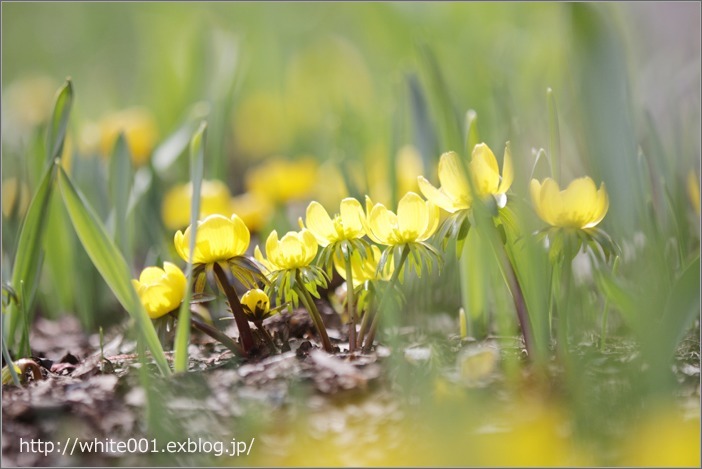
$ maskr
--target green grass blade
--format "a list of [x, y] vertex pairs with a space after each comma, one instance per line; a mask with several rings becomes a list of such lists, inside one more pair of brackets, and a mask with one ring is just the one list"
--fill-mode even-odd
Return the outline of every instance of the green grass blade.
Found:
[[[190, 220], [191, 232], [189, 250], [191, 257], [188, 261], [188, 276], [192, 271], [192, 255], [194, 251], [197, 234], [197, 223], [200, 211], [200, 196], [204, 167], [204, 151], [206, 136], [207, 125], [204, 121], [191, 140], [190, 148], [191, 180], [193, 191]], [[187, 282], [186, 293], [180, 308], [176, 333], [174, 365], [176, 372], [187, 372], [188, 360], [188, 346], [190, 338], [190, 301], [192, 293], [192, 282]]]
[[132, 173], [130, 152], [124, 134], [120, 133], [116, 142], [113, 154], [109, 163], [109, 178], [108, 182], [110, 198], [114, 209], [114, 240], [119, 249], [124, 253], [128, 262], [130, 258], [127, 247], [128, 242], [127, 233], [127, 212], [132, 182]]
[[46, 151], [47, 164], [50, 164], [55, 158], [59, 158], [62, 154], [69, 117], [73, 102], [73, 88], [70, 79], [67, 80], [63, 87], [58, 91], [50, 123], [48, 129]]
[[560, 150], [561, 146], [558, 116], [555, 98], [552, 88], [548, 88], [547, 91], [548, 113], [549, 127], [549, 158], [551, 166], [551, 170], [552, 176], [557, 182], [561, 183], [560, 170]]
[[[42, 254], [43, 236], [50, 206], [51, 195], [56, 175], [55, 166], [47, 168], [40, 184], [30, 204], [21, 228], [13, 270], [11, 283], [16, 292], [22, 282], [26, 287], [26, 296], [20, 294], [18, 301], [10, 304], [5, 318], [7, 327], [4, 328], [5, 338], [8, 342], [8, 347], [13, 348], [15, 344], [17, 329], [20, 322], [29, 320], [21, 314], [22, 309], [29, 311], [36, 290], [36, 286], [42, 260]], [[21, 356], [28, 355], [28, 349], [20, 352]]]
[[97, 269], [118, 300], [134, 319], [154, 359], [162, 374], [169, 375], [170, 369], [153, 325], [145, 311], [131, 283], [131, 275], [125, 259], [109, 237], [105, 228], [83, 197], [74, 186], [69, 177], [63, 170], [59, 167], [58, 180], [63, 200], [77, 234], [86, 252]]
[[480, 141], [478, 130], [478, 117], [476, 111], [471, 109], [466, 112], [465, 123], [465, 152], [466, 158], [470, 158], [473, 149]]

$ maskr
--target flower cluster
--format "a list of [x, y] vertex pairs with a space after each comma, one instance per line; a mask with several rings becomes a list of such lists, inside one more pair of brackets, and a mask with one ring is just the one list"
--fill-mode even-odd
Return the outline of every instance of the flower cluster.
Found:
[[[191, 226], [175, 232], [174, 249], [182, 259], [192, 263], [192, 279], [194, 292], [201, 295], [207, 282], [225, 294], [239, 330], [244, 352], [249, 353], [256, 345], [247, 321], [253, 322], [272, 351], [277, 346], [262, 325], [263, 321], [287, 305], [302, 302], [310, 314], [327, 351], [332, 352], [333, 348], [314, 300], [319, 297], [319, 288], [325, 288], [333, 269], [347, 282], [346, 309], [350, 352], [361, 346], [366, 350], [372, 345], [380, 311], [388, 295], [403, 278], [406, 262], [421, 276], [423, 268], [442, 263], [440, 253], [429, 240], [438, 232], [464, 238], [477, 202], [492, 204], [497, 224], [502, 210], [506, 209], [514, 175], [510, 145], [506, 144], [501, 170], [491, 149], [482, 142], [473, 148], [470, 160], [464, 163], [456, 152], [442, 153], [438, 167], [439, 188], [422, 176], [417, 177], [418, 188], [427, 199], [410, 190], [401, 197], [394, 211], [366, 196], [365, 207], [355, 198], [343, 198], [336, 213], [331, 215], [321, 203], [313, 201], [307, 206], [304, 219], [299, 219], [300, 231], [288, 231], [281, 238], [275, 229], [265, 239], [265, 256], [259, 244], [253, 248], [253, 259], [247, 256], [251, 237], [248, 225], [239, 214], [246, 209], [233, 210], [232, 198], [226, 185], [220, 181], [203, 181], [200, 218], [195, 231]], [[599, 233], [595, 228], [608, 212], [608, 199], [604, 184], [598, 189], [592, 179], [586, 177], [575, 180], [563, 191], [552, 178], [531, 181], [530, 190], [536, 214], [549, 225], [548, 232], [569, 233], [573, 230], [583, 237]], [[176, 310], [185, 296], [187, 281], [182, 271], [174, 264], [166, 262], [163, 267], [147, 267], [133, 284], [148, 314], [155, 320]], [[277, 162], [257, 177], [249, 176], [250, 197], [274, 188], [280, 192], [273, 203], [305, 195], [304, 181], [294, 187], [281, 183], [296, 178], [287, 173], [296, 171], [295, 167]], [[166, 225], [174, 229], [186, 224], [182, 208], [190, 204], [193, 186], [187, 184], [173, 188], [164, 199], [163, 216]], [[240, 297], [232, 285], [235, 279], [249, 290]], [[440, 230], [441, 210], [449, 213]], [[360, 313], [364, 313], [360, 331], [355, 330]], [[301, 173], [310, 178], [311, 171], [301, 168]]]

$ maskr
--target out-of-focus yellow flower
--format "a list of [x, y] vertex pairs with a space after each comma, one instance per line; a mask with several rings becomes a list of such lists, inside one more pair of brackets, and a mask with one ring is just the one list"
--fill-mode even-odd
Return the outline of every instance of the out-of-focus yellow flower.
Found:
[[293, 200], [303, 199], [308, 196], [315, 185], [318, 165], [314, 159], [308, 157], [295, 161], [290, 161], [279, 158], [274, 158], [248, 171], [245, 180], [245, 184], [249, 192], [253, 193], [274, 203], [283, 203]]
[[230, 212], [238, 215], [245, 223], [250, 230], [257, 232], [264, 228], [264, 227], [269, 220], [273, 212], [273, 207], [268, 200], [254, 193], [248, 192], [231, 198], [230, 203]]
[[424, 171], [422, 159], [416, 148], [412, 145], [405, 145], [399, 149], [396, 158], [396, 168], [398, 191], [401, 195], [409, 192], [417, 192], [419, 188], [417, 179]]
[[[1, 375], [2, 381], [2, 385], [7, 385], [13, 382], [12, 374], [8, 365], [2, 367]], [[21, 379], [22, 370], [15, 364], [13, 364], [14, 369], [19, 378]]]
[[340, 213], [331, 218], [328, 213], [320, 203], [313, 201], [308, 205], [306, 212], [306, 218], [307, 228], [314, 236], [320, 246], [324, 247], [342, 240], [355, 239], [362, 238], [366, 233], [364, 225], [365, 215], [363, 208], [358, 200], [351, 198], [346, 198], [341, 201], [340, 208]]
[[[179, 229], [190, 224], [190, 209], [192, 202], [192, 182], [173, 186], [165, 195], [162, 205], [162, 218], [165, 225], [168, 229]], [[203, 219], [212, 214], [218, 214], [226, 216], [231, 215], [230, 192], [226, 184], [218, 180], [203, 180], [201, 186], [200, 211], [199, 218]]]
[[175, 265], [169, 262], [164, 262], [164, 269], [154, 266], [146, 267], [141, 273], [139, 279], [133, 279], [132, 282], [147, 313], [152, 319], [156, 319], [178, 308], [185, 295], [186, 285], [186, 278], [183, 272]]
[[110, 157], [113, 151], [115, 143], [120, 132], [124, 133], [134, 166], [141, 166], [147, 162], [154, 148], [158, 134], [156, 124], [152, 115], [147, 109], [136, 107], [123, 110], [109, 115], [102, 119], [99, 124], [100, 134], [99, 150], [103, 156]]
[[295, 123], [297, 130], [317, 129], [332, 120], [326, 118], [343, 110], [349, 110], [361, 113], [369, 111], [373, 105], [373, 89], [371, 77], [363, 56], [355, 46], [345, 39], [338, 36], [327, 36], [300, 50], [290, 61], [285, 73], [285, 87], [290, 121]]
[[332, 161], [326, 161], [318, 167], [316, 184], [312, 192], [312, 199], [319, 201], [325, 207], [333, 207], [338, 205], [342, 199], [348, 196], [349, 192], [345, 181], [337, 165]]
[[424, 196], [438, 206], [451, 213], [470, 208], [472, 199], [469, 184], [463, 169], [458, 155], [454, 152], [448, 152], [441, 155], [438, 170], [438, 175], [441, 186], [437, 189], [426, 179], [422, 176], [418, 177], [418, 181], [420, 189]]
[[8, 218], [12, 215], [14, 210], [16, 209], [16, 214], [19, 218], [23, 217], [27, 210], [30, 202], [30, 192], [27, 185], [13, 177], [2, 181], [2, 213], [4, 217]]
[[598, 190], [593, 180], [587, 176], [573, 180], [565, 190], [561, 191], [557, 182], [550, 178], [546, 178], [542, 184], [534, 178], [530, 185], [531, 198], [537, 213], [542, 220], [554, 227], [585, 229], [594, 227], [601, 222], [607, 212], [609, 205], [607, 193], [603, 182]]
[[284, 99], [271, 93], [255, 92], [245, 97], [235, 113], [233, 125], [234, 135], [237, 147], [244, 155], [255, 158], [268, 156], [285, 150], [291, 141], [291, 131], [286, 116]]
[[52, 79], [44, 76], [34, 76], [11, 83], [3, 93], [4, 102], [3, 107], [3, 118], [7, 117], [11, 121], [12, 125], [24, 130], [29, 130], [43, 122], [50, 117], [52, 106], [58, 86]]
[[[225, 261], [245, 253], [250, 243], [250, 233], [244, 222], [235, 214], [229, 218], [215, 213], [198, 222], [197, 235], [193, 257], [193, 264], [208, 264], [220, 261]], [[177, 231], [174, 240], [176, 250], [183, 260], [188, 261], [190, 252], [189, 247], [190, 240], [191, 226], [187, 226], [185, 232]]]
[[[383, 203], [390, 202], [392, 195], [390, 191], [388, 158], [392, 155], [381, 145], [377, 145], [370, 148], [365, 155], [366, 165], [369, 169], [367, 175], [370, 197]], [[417, 179], [423, 172], [423, 165], [421, 157], [416, 148], [411, 145], [405, 145], [398, 150], [395, 156], [395, 174], [398, 197], [408, 192], [419, 192], [419, 187]]]
[[[392, 246], [415, 242], [421, 242], [426, 240], [437, 230], [439, 219], [439, 208], [431, 202], [423, 200], [417, 193], [409, 192], [399, 201], [397, 215], [389, 210], [382, 204], [378, 203], [367, 211], [368, 236], [375, 242], [384, 245]], [[366, 201], [367, 209], [373, 204], [368, 196]]]
[[632, 429], [625, 443], [621, 459], [618, 464], [625, 467], [700, 467], [700, 418], [684, 419], [672, 408], [656, 410], [641, 424]]
[[[353, 286], [355, 288], [367, 281], [379, 279], [389, 281], [394, 269], [394, 264], [390, 262], [386, 263], [386, 266], [379, 276], [377, 271], [379, 262], [381, 258], [381, 254], [380, 250], [377, 246], [373, 245], [364, 260], [358, 251], [353, 251], [351, 258], [351, 262]], [[347, 276], [344, 259], [337, 252], [333, 259], [336, 270], [343, 279], [347, 281]]]
[[308, 266], [314, 259], [318, 250], [318, 244], [313, 234], [308, 229], [303, 229], [299, 232], [291, 231], [286, 233], [279, 241], [277, 231], [273, 230], [268, 237], [266, 243], [266, 253], [267, 259], [264, 259], [258, 245], [255, 249], [255, 258], [260, 262], [271, 272], [283, 270], [290, 270]]
[[250, 289], [241, 298], [241, 302], [245, 312], [255, 321], [261, 321], [269, 316], [270, 308], [270, 301], [268, 295], [263, 290], [257, 289]]
[[700, 217], [700, 190], [699, 179], [693, 171], [688, 173], [687, 180], [687, 192], [690, 202], [692, 205], [698, 218]]
[[[418, 177], [419, 187], [424, 196], [443, 209], [451, 213], [470, 208], [472, 203], [471, 189], [458, 155], [454, 152], [447, 152], [442, 155], [439, 163], [438, 174], [441, 185], [438, 189], [422, 176]], [[490, 148], [482, 142], [474, 147], [469, 165], [469, 172], [471, 176], [475, 192], [481, 198], [494, 195], [499, 207], [505, 206], [506, 201], [506, 193], [513, 181], [513, 168], [509, 144], [506, 145], [503, 160], [503, 169], [501, 178], [496, 158]]]

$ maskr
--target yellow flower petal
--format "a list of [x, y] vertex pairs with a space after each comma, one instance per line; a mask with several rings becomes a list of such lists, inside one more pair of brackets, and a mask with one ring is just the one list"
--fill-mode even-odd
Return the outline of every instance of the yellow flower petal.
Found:
[[477, 194], [483, 196], [497, 193], [499, 182], [499, 169], [494, 155], [490, 148], [485, 143], [480, 143], [475, 146], [472, 155], [472, 159], [470, 163], [470, 169]]
[[439, 224], [440, 218], [440, 212], [438, 207], [428, 200], [426, 203], [426, 208], [428, 216], [428, 221], [425, 229], [423, 233], [418, 236], [417, 241], [424, 241], [433, 235], [437, 229]]
[[454, 152], [448, 152], [441, 155], [438, 170], [439, 179], [442, 189], [455, 201], [462, 202], [469, 205], [471, 200], [469, 184], [462, 164], [458, 155]]
[[435, 187], [425, 178], [423, 176], [419, 176], [417, 180], [421, 192], [426, 198], [439, 207], [450, 213], [454, 213], [459, 210], [470, 208], [470, 205], [466, 203], [458, 203], [454, 200], [442, 190]]
[[588, 228], [593, 227], [600, 223], [603, 219], [607, 212], [609, 207], [609, 201], [604, 182], [602, 182], [600, 187], [597, 193], [596, 198], [595, 207], [591, 216], [591, 220], [582, 228]]
[[324, 247], [336, 240], [336, 236], [337, 234], [332, 219], [322, 205], [315, 201], [312, 201], [308, 206], [306, 212], [306, 221], [307, 227], [315, 237], [320, 245]]
[[429, 216], [425, 202], [420, 196], [412, 192], [408, 192], [399, 202], [397, 216], [400, 234], [403, 240], [415, 240], [418, 236], [424, 232], [429, 220]]
[[377, 203], [370, 212], [368, 220], [369, 228], [369, 235], [376, 243], [387, 245], [393, 244], [394, 240], [394, 234], [397, 229], [397, 216], [391, 212], [383, 205], [379, 203]]
[[597, 189], [593, 180], [587, 176], [572, 181], [565, 190], [560, 191], [558, 184], [552, 178], [546, 178], [542, 184], [535, 180], [530, 182], [530, 190], [535, 209], [540, 218], [552, 226], [582, 229], [593, 227], [600, 223], [606, 214], [609, 206], [608, 197], [604, 183]]
[[503, 159], [502, 179], [497, 190], [497, 194], [503, 194], [507, 192], [513, 182], [514, 174], [512, 158], [511, 153], [511, 146], [509, 142], [506, 143]]
[[302, 244], [304, 248], [304, 255], [302, 267], [308, 265], [314, 260], [318, 250], [318, 244], [315, 238], [309, 230], [304, 229], [298, 234], [298, 238]]
[[[250, 233], [243, 221], [236, 214], [229, 218], [216, 214], [208, 217], [198, 223], [197, 238], [193, 255], [193, 264], [207, 264], [228, 259], [244, 254], [250, 242]], [[187, 227], [184, 233], [177, 232], [174, 239], [176, 250], [184, 260], [189, 261], [189, 247], [191, 227]]]
[[345, 237], [347, 239], [361, 238], [365, 233], [364, 223], [365, 215], [362, 207], [359, 201], [354, 198], [345, 198], [341, 201], [340, 208], [340, 215]]
[[541, 198], [541, 194], [542, 186], [540, 182], [536, 179], [532, 179], [530, 183], [530, 193], [532, 201], [533, 206], [537, 214], [542, 220], [547, 221], [547, 219], [542, 207]]
[[187, 282], [185, 276], [181, 270], [173, 264], [166, 262], [163, 269], [156, 267], [148, 267], [143, 270], [138, 280], [133, 279], [132, 283], [136, 290], [141, 302], [149, 316], [154, 319], [162, 316], [178, 308], [184, 297]]

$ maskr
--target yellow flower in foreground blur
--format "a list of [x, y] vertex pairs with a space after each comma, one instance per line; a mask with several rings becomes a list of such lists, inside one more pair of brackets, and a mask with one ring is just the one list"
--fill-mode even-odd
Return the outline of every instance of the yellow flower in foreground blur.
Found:
[[[438, 174], [441, 187], [437, 189], [425, 178], [421, 176], [418, 179], [419, 187], [424, 196], [443, 209], [451, 213], [470, 208], [472, 203], [471, 189], [459, 157], [455, 152], [447, 152], [442, 155], [439, 163]], [[481, 198], [493, 195], [499, 206], [503, 207], [506, 202], [506, 193], [513, 181], [513, 168], [509, 144], [506, 145], [503, 161], [503, 169], [501, 178], [496, 158], [490, 148], [484, 142], [475, 146], [473, 150], [469, 168], [476, 194]]]
[[273, 208], [269, 201], [259, 195], [248, 192], [234, 197], [230, 199], [230, 208], [229, 212], [238, 215], [244, 222], [251, 231], [257, 232], [263, 229], [273, 213]]
[[279, 158], [274, 158], [261, 165], [249, 170], [246, 175], [245, 184], [248, 190], [274, 203], [282, 203], [292, 200], [297, 200], [306, 198], [315, 186], [317, 174], [317, 163], [311, 158], [304, 158], [297, 161], [289, 161]]
[[[190, 224], [190, 209], [192, 202], [192, 183], [190, 182], [172, 187], [166, 194], [163, 200], [162, 209], [162, 216], [165, 226], [169, 229], [179, 229]], [[228, 216], [232, 213], [230, 205], [230, 193], [226, 184], [218, 180], [203, 180], [201, 185], [200, 212], [199, 218], [201, 219], [213, 214], [218, 214]]]
[[621, 459], [617, 464], [626, 467], [700, 467], [700, 424], [699, 413], [695, 418], [684, 419], [675, 408], [663, 407], [650, 414], [641, 424], [637, 424], [628, 434]]
[[303, 229], [299, 232], [291, 231], [286, 234], [279, 240], [276, 229], [272, 231], [266, 241], [266, 253], [267, 259], [264, 259], [258, 245], [255, 249], [255, 258], [265, 266], [271, 272], [282, 270], [291, 270], [308, 266], [314, 259], [318, 250], [318, 244], [313, 234], [308, 229]]
[[[398, 209], [396, 214], [389, 210], [383, 205], [378, 203], [367, 211], [368, 236], [377, 243], [390, 246], [398, 245], [415, 242], [421, 242], [426, 240], [437, 230], [439, 219], [439, 208], [429, 201], [424, 201], [417, 193], [409, 192], [398, 202]], [[366, 198], [367, 207], [371, 207], [372, 203], [368, 197]]]
[[604, 182], [598, 190], [593, 180], [587, 176], [573, 180], [565, 190], [561, 191], [557, 182], [550, 178], [546, 178], [542, 183], [535, 179], [531, 181], [530, 187], [531, 197], [536, 211], [540, 218], [551, 226], [568, 228], [585, 229], [595, 227], [606, 216], [609, 204]]
[[[216, 214], [209, 216], [203, 220], [198, 222], [197, 235], [193, 257], [193, 264], [207, 264], [227, 260], [245, 253], [249, 245], [250, 235], [248, 228], [237, 215], [233, 215], [229, 218]], [[189, 248], [191, 228], [189, 225], [184, 232], [177, 231], [174, 240], [176, 250], [183, 260], [189, 261]]]
[[320, 203], [313, 201], [308, 205], [306, 212], [306, 218], [307, 228], [314, 236], [320, 246], [324, 247], [342, 240], [362, 238], [366, 234], [364, 226], [365, 213], [359, 201], [353, 198], [346, 198], [341, 201], [340, 208], [340, 213], [331, 218], [328, 213]]
[[694, 209], [697, 216], [700, 217], [700, 190], [699, 179], [693, 171], [688, 173], [687, 182], [687, 192], [690, 202]]
[[184, 297], [186, 288], [186, 278], [183, 272], [175, 265], [169, 262], [164, 262], [164, 269], [154, 266], [145, 268], [142, 272], [138, 280], [133, 279], [132, 282], [145, 309], [149, 316], [153, 319], [158, 318], [178, 308]]
[[143, 108], [130, 108], [109, 115], [101, 120], [99, 124], [100, 132], [100, 141], [99, 146], [101, 154], [108, 157], [112, 154], [118, 136], [120, 132], [124, 133], [134, 166], [141, 166], [147, 162], [154, 148], [157, 137], [157, 130], [155, 121], [151, 113]]
[[[367, 281], [379, 279], [384, 280], [389, 280], [394, 269], [394, 263], [387, 263], [380, 276], [377, 272], [378, 266], [381, 256], [380, 249], [374, 244], [364, 260], [358, 251], [354, 251], [351, 256], [351, 262], [353, 286], [355, 288]], [[348, 280], [344, 260], [337, 252], [333, 257], [335, 269], [344, 280]]]
[[250, 289], [241, 298], [241, 303], [244, 308], [244, 310], [254, 321], [261, 321], [270, 315], [270, 301], [268, 295], [263, 290], [257, 289]]
[[28, 208], [30, 201], [30, 192], [27, 185], [18, 181], [16, 178], [10, 178], [2, 181], [2, 215], [9, 218], [15, 212], [20, 219]]

